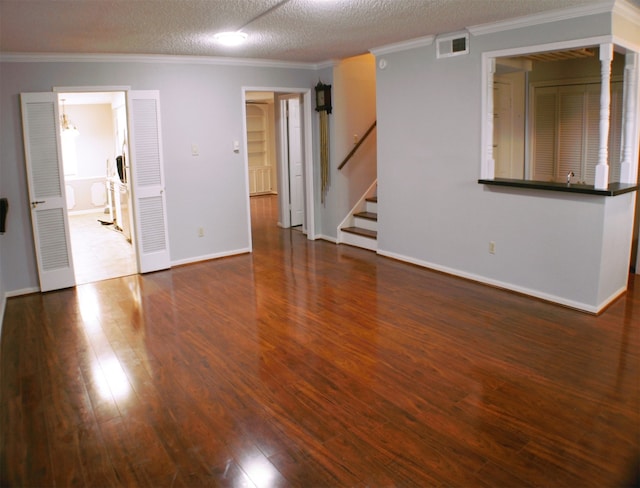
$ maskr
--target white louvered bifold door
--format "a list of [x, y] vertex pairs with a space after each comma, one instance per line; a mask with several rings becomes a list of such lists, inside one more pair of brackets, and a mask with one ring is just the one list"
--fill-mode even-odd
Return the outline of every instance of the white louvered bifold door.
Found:
[[49, 291], [74, 286], [75, 280], [71, 250], [60, 145], [59, 122], [57, 106], [57, 93], [21, 93], [21, 103], [26, 169], [36, 257], [41, 291]]
[[585, 153], [584, 142], [584, 130], [587, 125], [585, 119], [585, 86], [581, 85], [559, 86], [558, 93], [559, 98], [558, 109], [558, 118], [557, 135], [558, 153], [556, 176], [556, 180], [564, 182], [571, 171], [574, 175], [571, 181], [584, 182], [584, 157]]
[[556, 108], [558, 99], [557, 94], [557, 90], [555, 87], [545, 88], [537, 88], [535, 92], [534, 115], [534, 133], [532, 165], [532, 179], [542, 181], [552, 181], [556, 178], [557, 170], [557, 125]]
[[[532, 179], [545, 181], [550, 180], [564, 182], [569, 172], [574, 172], [573, 182], [593, 185], [595, 181], [595, 168], [599, 161], [600, 127], [600, 83], [535, 88], [534, 96], [533, 165]], [[614, 81], [611, 85], [611, 100], [609, 150], [610, 182], [620, 182], [620, 161], [622, 126], [622, 84]]]
[[135, 215], [135, 238], [137, 249], [139, 271], [143, 273], [170, 268], [170, 259], [164, 185], [160, 115], [158, 91], [133, 91], [128, 93], [129, 135], [130, 155], [133, 169], [132, 180]]

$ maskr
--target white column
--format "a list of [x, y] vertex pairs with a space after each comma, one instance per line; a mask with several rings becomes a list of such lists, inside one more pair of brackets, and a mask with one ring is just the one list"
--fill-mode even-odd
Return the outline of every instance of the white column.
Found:
[[636, 169], [638, 165], [632, 164], [635, 160], [635, 136], [637, 133], [637, 107], [638, 81], [638, 53], [626, 53], [625, 64], [623, 91], [623, 128], [621, 158], [620, 165], [621, 163], [620, 179], [621, 183], [635, 183], [637, 178]]
[[596, 165], [595, 184], [595, 188], [600, 189], [606, 189], [608, 186], [609, 170], [608, 161], [608, 145], [610, 122], [610, 90], [611, 64], [613, 57], [613, 43], [600, 44], [601, 80], [600, 115], [598, 164]]
[[490, 58], [489, 63], [486, 82], [487, 86], [486, 91], [486, 114], [487, 118], [486, 123], [486, 163], [484, 169], [484, 173], [481, 177], [488, 179], [493, 179], [495, 176], [495, 163], [493, 151], [494, 139], [494, 76], [496, 65], [495, 58]]

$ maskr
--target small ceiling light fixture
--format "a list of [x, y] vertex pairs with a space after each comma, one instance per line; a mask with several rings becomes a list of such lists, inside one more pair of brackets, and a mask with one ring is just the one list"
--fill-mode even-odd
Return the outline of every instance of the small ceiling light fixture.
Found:
[[236, 46], [240, 45], [245, 42], [248, 36], [246, 33], [238, 31], [233, 31], [229, 32], [224, 32], [218, 33], [214, 35], [214, 40], [226, 46]]
[[267, 15], [292, 0], [280, 0], [280, 1], [266, 10], [260, 13], [234, 31], [222, 32], [218, 33], [213, 36], [214, 41], [226, 46], [237, 46], [242, 44], [247, 40], [248, 35], [242, 31], [246, 26]]

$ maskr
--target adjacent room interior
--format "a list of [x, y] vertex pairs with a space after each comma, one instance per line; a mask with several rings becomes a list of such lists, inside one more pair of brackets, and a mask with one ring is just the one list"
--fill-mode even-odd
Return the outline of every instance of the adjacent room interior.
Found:
[[59, 111], [61, 115], [61, 137], [66, 196], [76, 283], [81, 284], [129, 275], [137, 272], [131, 210], [131, 196], [127, 146], [127, 118], [124, 92], [87, 92], [83, 93], [59, 93]]

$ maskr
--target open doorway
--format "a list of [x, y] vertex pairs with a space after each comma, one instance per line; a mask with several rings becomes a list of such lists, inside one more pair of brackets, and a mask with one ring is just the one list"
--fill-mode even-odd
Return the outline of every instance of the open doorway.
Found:
[[277, 208], [278, 204], [278, 177], [276, 148], [275, 99], [273, 92], [252, 91], [246, 93], [245, 106], [248, 176], [251, 221], [253, 234], [260, 231], [263, 226], [269, 226], [278, 224]]
[[[244, 99], [245, 109], [247, 167], [251, 220], [268, 218], [273, 220], [271, 224], [286, 228], [292, 228], [305, 232], [305, 134], [303, 124], [303, 94], [256, 90], [246, 90]], [[268, 201], [269, 208], [276, 212], [256, 211]]]
[[62, 128], [61, 133], [62, 155], [65, 178], [65, 190], [76, 285], [138, 273], [135, 249], [131, 210], [132, 206], [129, 170], [126, 100], [124, 91], [108, 92], [58, 93], [58, 100]]

